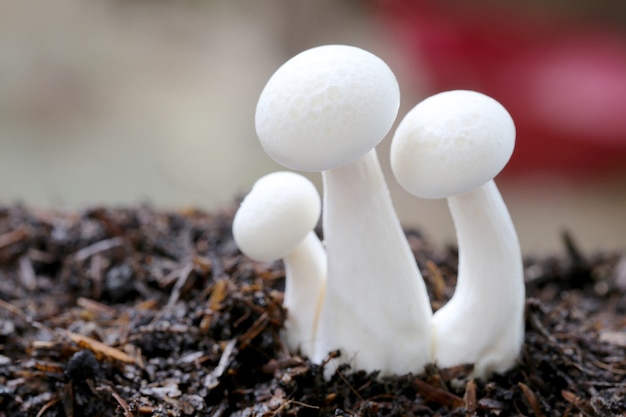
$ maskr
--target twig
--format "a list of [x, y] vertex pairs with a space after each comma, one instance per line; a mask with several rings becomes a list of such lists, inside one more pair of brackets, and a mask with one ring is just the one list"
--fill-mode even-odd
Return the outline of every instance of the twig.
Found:
[[44, 415], [48, 410], [59, 402], [59, 398], [55, 398], [45, 403], [36, 415], [36, 417], [40, 417]]
[[28, 316], [18, 308], [10, 303], [0, 299], [0, 307], [3, 308], [23, 320], [28, 324], [38, 329], [47, 331], [51, 333], [55, 333], [52, 329], [45, 325], [35, 320]]
[[180, 269], [178, 273], [178, 278], [172, 289], [166, 308], [171, 308], [178, 300], [180, 296], [182, 289], [186, 283], [190, 275], [193, 270], [193, 263], [189, 263]]
[[74, 253], [72, 257], [76, 262], [82, 262], [95, 255], [102, 252], [124, 245], [124, 240], [121, 236], [108, 239], [102, 240], [93, 244], [83, 248]]
[[108, 386], [104, 385], [96, 388], [97, 391], [102, 391], [110, 393], [114, 398], [122, 409], [123, 411], [124, 417], [134, 417], [134, 414], [131, 409], [127, 402], [112, 388]]
[[210, 390], [216, 387], [219, 383], [219, 378], [221, 377], [232, 361], [232, 356], [235, 349], [236, 344], [237, 340], [232, 338], [225, 346], [217, 366], [212, 372], [207, 375], [204, 381], [204, 386]]
[[26, 227], [21, 227], [13, 231], [0, 235], [0, 250], [3, 249], [28, 237], [28, 233]]
[[240, 349], [245, 349], [249, 344], [256, 336], [262, 332], [269, 322], [269, 315], [266, 313], [264, 313], [260, 316], [259, 316], [246, 332], [240, 337]]

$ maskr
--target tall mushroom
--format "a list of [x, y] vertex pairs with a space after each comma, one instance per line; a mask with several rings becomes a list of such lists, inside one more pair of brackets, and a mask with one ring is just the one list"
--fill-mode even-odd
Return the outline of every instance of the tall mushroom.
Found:
[[525, 292], [522, 261], [518, 239], [512, 220], [493, 179], [507, 163], [513, 151], [515, 139], [515, 126], [507, 110], [493, 99], [477, 92], [457, 90], [437, 94], [422, 101], [409, 112], [399, 125], [392, 140], [391, 153], [392, 170], [400, 184], [410, 193], [423, 198], [448, 198], [448, 205], [456, 228], [459, 250], [459, 268], [457, 286], [451, 300], [433, 315], [433, 336], [434, 358], [438, 365], [444, 367], [467, 363], [474, 363], [474, 375], [484, 378], [493, 372], [504, 372], [515, 364], [523, 342], [524, 326], [523, 320]]
[[266, 262], [283, 259], [286, 271], [285, 293], [283, 303], [287, 310], [287, 316], [283, 338], [291, 352], [300, 349], [305, 356], [313, 357], [315, 337], [321, 304], [324, 294], [326, 278], [326, 252], [313, 230], [319, 219], [321, 210], [320, 197], [314, 185], [303, 176], [290, 172], [275, 172], [260, 178], [242, 202], [233, 220], [233, 235], [236, 243], [242, 253], [254, 260]]
[[274, 73], [260, 95], [255, 118], [257, 132], [263, 148], [277, 162], [292, 169], [322, 172], [324, 188], [323, 228], [328, 260], [328, 283], [320, 319], [314, 360], [321, 362], [331, 350], [341, 349], [340, 361], [352, 364], [355, 368], [369, 371], [378, 370], [383, 374], [418, 372], [430, 358], [430, 334], [432, 313], [424, 283], [393, 207], [374, 148], [389, 131], [396, 117], [399, 106], [399, 88], [394, 74], [380, 58], [359, 48], [340, 45], [326, 45], [307, 50], [290, 59]]

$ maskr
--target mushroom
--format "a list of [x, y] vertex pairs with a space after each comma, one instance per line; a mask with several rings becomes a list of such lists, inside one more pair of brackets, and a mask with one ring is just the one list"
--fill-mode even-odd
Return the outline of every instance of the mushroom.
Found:
[[394, 209], [374, 148], [389, 131], [396, 117], [399, 106], [399, 88], [394, 74], [380, 58], [359, 48], [340, 45], [328, 45], [310, 49], [295, 56], [284, 64], [274, 73], [261, 93], [256, 110], [256, 130], [263, 148], [277, 162], [292, 169], [322, 172], [324, 189], [323, 210], [324, 241], [328, 257], [328, 282], [320, 319], [314, 361], [321, 363], [330, 351], [341, 350], [339, 361], [352, 364], [355, 369], [370, 371], [379, 370], [382, 374], [420, 372], [430, 357], [430, 336], [432, 312], [424, 283]]
[[515, 127], [511, 117], [504, 107], [495, 100], [478, 92], [457, 90], [440, 93], [426, 99], [413, 108], [400, 123], [393, 138], [391, 148], [391, 162], [392, 170], [398, 181], [408, 192], [423, 198], [447, 198], [457, 235], [459, 251], [459, 269], [456, 289], [450, 301], [433, 315], [433, 345], [434, 359], [441, 368], [473, 362], [475, 376], [484, 378], [495, 372], [501, 373], [511, 368], [516, 362], [523, 342], [525, 291], [521, 253], [517, 235], [512, 220], [493, 179], [507, 163], [513, 151], [515, 139]]
[[233, 220], [233, 234], [235, 242], [243, 254], [256, 261], [267, 262], [283, 259], [286, 273], [285, 293], [283, 303], [287, 310], [283, 339], [290, 350], [294, 352], [299, 349], [306, 356], [312, 357], [318, 319], [325, 288], [326, 276], [326, 253], [314, 230], [320, 216], [321, 204], [319, 195], [314, 185], [306, 178], [296, 173], [280, 171], [269, 174], [259, 179], [242, 202]]

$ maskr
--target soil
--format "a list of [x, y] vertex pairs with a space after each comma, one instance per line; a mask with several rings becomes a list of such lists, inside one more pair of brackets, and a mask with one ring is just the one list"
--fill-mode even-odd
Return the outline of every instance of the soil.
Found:
[[[210, 214], [192, 210], [165, 213], [145, 207], [129, 209], [96, 208], [77, 213], [37, 212], [17, 206], [0, 207], [0, 416], [92, 416], [315, 416], [319, 415], [522, 416], [626, 416], [626, 256], [618, 253], [581, 254], [570, 235], [564, 234], [564, 252], [551, 257], [524, 260], [527, 285], [526, 336], [520, 363], [515, 369], [486, 381], [470, 379], [471, 364], [443, 370], [430, 365], [423, 374], [382, 378], [341, 368], [328, 383], [322, 379], [323, 368], [286, 351], [278, 336], [286, 313], [281, 307], [284, 271], [280, 261], [270, 265], [251, 262], [238, 252], [230, 232], [233, 210]], [[452, 295], [458, 255], [454, 247], [435, 248], [415, 230], [406, 230], [409, 241], [425, 277], [435, 310]]]

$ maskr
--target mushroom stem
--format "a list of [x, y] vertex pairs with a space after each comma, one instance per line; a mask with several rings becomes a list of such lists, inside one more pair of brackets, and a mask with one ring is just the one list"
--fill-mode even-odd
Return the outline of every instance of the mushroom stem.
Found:
[[[291, 279], [286, 279], [283, 306], [287, 308], [288, 315], [285, 324], [285, 331], [283, 335], [283, 339], [291, 351], [296, 351], [300, 348], [302, 355], [312, 357], [314, 353], [314, 347], [320, 311], [324, 295], [326, 283], [326, 251], [315, 233], [312, 231], [283, 259], [285, 267], [286, 276]], [[298, 311], [298, 314], [288, 314], [294, 311]]]
[[327, 288], [320, 319], [316, 349], [317, 362], [321, 362], [331, 350], [341, 349], [341, 362], [348, 362], [356, 369], [369, 371], [380, 370], [382, 374], [401, 374], [421, 371], [430, 358], [430, 339], [432, 312], [424, 283], [393, 206], [375, 151], [372, 150], [352, 163], [323, 172], [324, 191], [323, 214], [324, 236], [328, 259], [328, 273]]
[[524, 279], [519, 242], [512, 220], [494, 181], [490, 180], [479, 188], [447, 198], [449, 207], [456, 228], [459, 250], [459, 269], [457, 286], [452, 299], [433, 315], [433, 330], [435, 359], [439, 366], [443, 367], [466, 363], [475, 363], [474, 374], [478, 377], [485, 377], [494, 372], [503, 372], [512, 367], [517, 359], [523, 342]]

